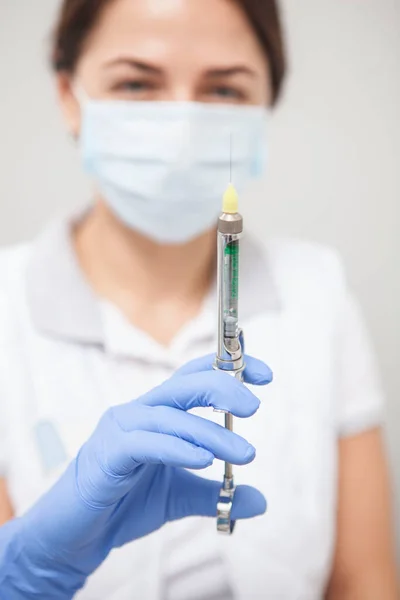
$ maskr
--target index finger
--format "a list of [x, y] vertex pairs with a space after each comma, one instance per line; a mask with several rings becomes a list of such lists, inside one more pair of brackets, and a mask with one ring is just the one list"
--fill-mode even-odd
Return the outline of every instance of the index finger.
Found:
[[[246, 355], [245, 360], [246, 367], [244, 373], [244, 382], [253, 385], [266, 385], [272, 382], [273, 378], [273, 374], [270, 368], [262, 361], [250, 356]], [[215, 359], [215, 354], [211, 354], [206, 356], [201, 357], [190, 362], [185, 365], [176, 372], [174, 376], [186, 375], [213, 370], [213, 366]]]
[[241, 418], [251, 417], [259, 408], [260, 402], [253, 393], [234, 377], [220, 371], [209, 370], [172, 378], [135, 401], [148, 406], [167, 406], [185, 411], [201, 407], [211, 407], [234, 415]]

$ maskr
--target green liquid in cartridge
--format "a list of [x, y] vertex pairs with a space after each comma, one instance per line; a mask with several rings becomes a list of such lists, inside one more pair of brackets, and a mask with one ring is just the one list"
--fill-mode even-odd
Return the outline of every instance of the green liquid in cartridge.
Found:
[[225, 290], [224, 299], [224, 314], [225, 318], [232, 318], [237, 319], [238, 315], [239, 278], [239, 241], [232, 241], [226, 247], [224, 253], [224, 286]]

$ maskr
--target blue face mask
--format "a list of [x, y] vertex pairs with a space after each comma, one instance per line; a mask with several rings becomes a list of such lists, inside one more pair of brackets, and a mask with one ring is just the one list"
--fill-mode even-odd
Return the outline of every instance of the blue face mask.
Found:
[[267, 111], [261, 107], [216, 105], [199, 103], [98, 101], [88, 100], [83, 102], [83, 123], [80, 141], [84, 165], [104, 199], [119, 219], [132, 229], [161, 244], [181, 244], [193, 239], [215, 226], [221, 207], [221, 199], [230, 179], [231, 141], [232, 140], [232, 170], [235, 187], [241, 192], [250, 180], [262, 174], [265, 165], [266, 125]]

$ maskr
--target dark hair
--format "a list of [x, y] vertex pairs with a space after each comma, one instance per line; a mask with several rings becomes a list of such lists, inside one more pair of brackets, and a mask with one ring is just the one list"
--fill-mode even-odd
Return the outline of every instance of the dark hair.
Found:
[[[55, 71], [72, 73], [75, 68], [81, 54], [84, 44], [106, 6], [114, 0], [63, 0], [58, 22], [56, 26], [53, 45], [52, 64]], [[271, 71], [274, 101], [276, 101], [281, 90], [286, 70], [285, 52], [282, 27], [277, 0], [234, 0], [241, 6], [251, 23], [269, 59]]]

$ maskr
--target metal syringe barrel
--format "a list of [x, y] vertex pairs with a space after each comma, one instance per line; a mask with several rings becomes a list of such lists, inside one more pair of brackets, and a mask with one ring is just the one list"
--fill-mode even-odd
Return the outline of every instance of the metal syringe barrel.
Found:
[[[239, 292], [239, 242], [243, 229], [243, 217], [237, 212], [223, 212], [220, 217], [218, 223], [218, 347], [215, 365], [216, 370], [221, 370], [243, 381], [243, 372], [245, 368], [241, 335], [238, 318]], [[219, 499], [217, 510], [217, 528], [220, 533], [231, 534], [235, 524], [230, 517], [235, 489], [232, 465], [226, 461], [225, 465], [224, 480]], [[225, 426], [228, 430], [233, 431], [233, 415], [225, 413]]]

